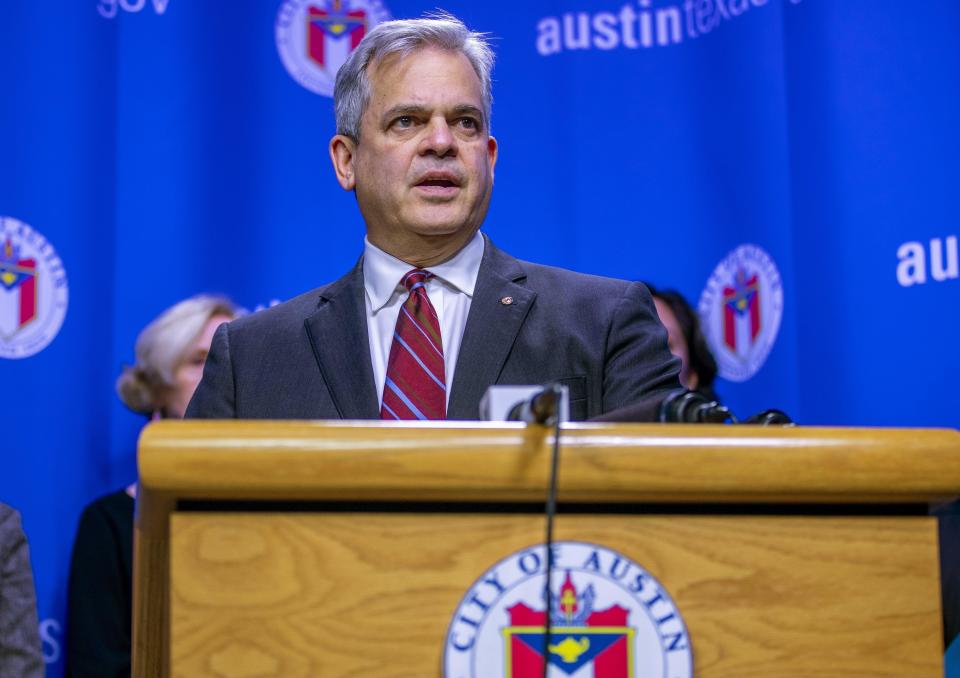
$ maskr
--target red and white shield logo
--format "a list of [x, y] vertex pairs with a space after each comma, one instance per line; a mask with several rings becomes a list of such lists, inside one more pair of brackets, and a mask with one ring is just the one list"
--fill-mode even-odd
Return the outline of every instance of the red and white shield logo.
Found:
[[332, 96], [337, 72], [366, 34], [381, 22], [391, 19], [389, 12], [380, 0], [286, 0], [279, 9], [275, 25], [275, 38], [280, 59], [291, 77], [304, 87], [317, 94]]
[[51, 244], [39, 233], [26, 224], [14, 218], [0, 216], [0, 358], [25, 358], [37, 353], [50, 344], [59, 332], [66, 314], [68, 299], [67, 277], [60, 259]]
[[37, 308], [37, 273], [36, 260], [31, 258], [22, 258], [19, 253], [19, 248], [15, 248], [10, 237], [0, 244], [0, 310], [0, 335], [7, 340], [36, 318]]

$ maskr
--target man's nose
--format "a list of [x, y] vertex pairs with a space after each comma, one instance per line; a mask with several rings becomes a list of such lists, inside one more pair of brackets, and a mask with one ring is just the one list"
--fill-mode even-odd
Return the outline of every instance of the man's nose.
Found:
[[419, 149], [421, 155], [432, 154], [441, 157], [456, 154], [456, 140], [446, 119], [438, 116], [431, 118], [427, 126]]

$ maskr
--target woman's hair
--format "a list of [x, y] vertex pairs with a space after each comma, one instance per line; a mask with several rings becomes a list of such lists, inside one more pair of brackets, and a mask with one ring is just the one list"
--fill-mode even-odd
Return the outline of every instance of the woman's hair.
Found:
[[696, 373], [698, 380], [696, 390], [712, 394], [712, 387], [718, 371], [717, 363], [708, 346], [706, 338], [701, 329], [699, 319], [695, 311], [681, 294], [675, 290], [659, 290], [650, 284], [645, 283], [653, 297], [658, 298], [668, 305], [676, 317], [688, 348], [689, 360], [687, 368], [690, 373]]
[[135, 364], [124, 368], [116, 383], [116, 390], [122, 402], [133, 411], [148, 415], [160, 409], [162, 396], [174, 386], [174, 373], [184, 359], [191, 344], [199, 336], [209, 319], [220, 314], [232, 318], [239, 316], [240, 311], [229, 299], [219, 296], [197, 295], [176, 304], [165, 311], [142, 330], [137, 339], [135, 347]]

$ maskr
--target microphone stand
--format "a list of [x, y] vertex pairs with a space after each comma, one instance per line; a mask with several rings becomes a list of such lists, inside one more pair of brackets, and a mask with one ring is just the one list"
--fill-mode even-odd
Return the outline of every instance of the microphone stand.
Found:
[[528, 422], [553, 427], [553, 441], [550, 458], [550, 467], [545, 510], [546, 523], [545, 528], [545, 581], [544, 588], [545, 610], [543, 658], [543, 678], [547, 678], [549, 672], [550, 646], [552, 635], [553, 603], [552, 588], [552, 578], [554, 566], [553, 547], [554, 519], [557, 507], [557, 495], [560, 439], [561, 428], [560, 404], [564, 388], [556, 384], [550, 384], [542, 393], [532, 400]]
[[552, 584], [552, 576], [554, 567], [553, 556], [553, 537], [554, 517], [556, 513], [560, 431], [560, 418], [557, 414], [553, 416], [553, 432], [554, 436], [550, 461], [550, 469], [546, 507], [546, 514], [545, 545], [546, 553], [544, 594], [546, 602], [546, 616], [544, 630], [544, 655], [543, 678], [547, 678], [549, 670], [550, 646], [552, 631], [553, 607]]

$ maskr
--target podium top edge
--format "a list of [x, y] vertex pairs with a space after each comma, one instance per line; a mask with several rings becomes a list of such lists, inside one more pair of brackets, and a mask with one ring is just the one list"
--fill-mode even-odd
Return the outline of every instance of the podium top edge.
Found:
[[[184, 498], [241, 497], [252, 499], [294, 498], [316, 500], [424, 500], [537, 501], [544, 495], [553, 428], [486, 422], [441, 422], [418, 424], [389, 422], [247, 421], [160, 421], [147, 426], [141, 435], [138, 462], [143, 490]], [[561, 428], [560, 497], [575, 501], [752, 501], [760, 497], [777, 501], [936, 501], [960, 495], [960, 432], [952, 429], [907, 429], [802, 427], [785, 428], [708, 425], [615, 424], [576, 423]]]

